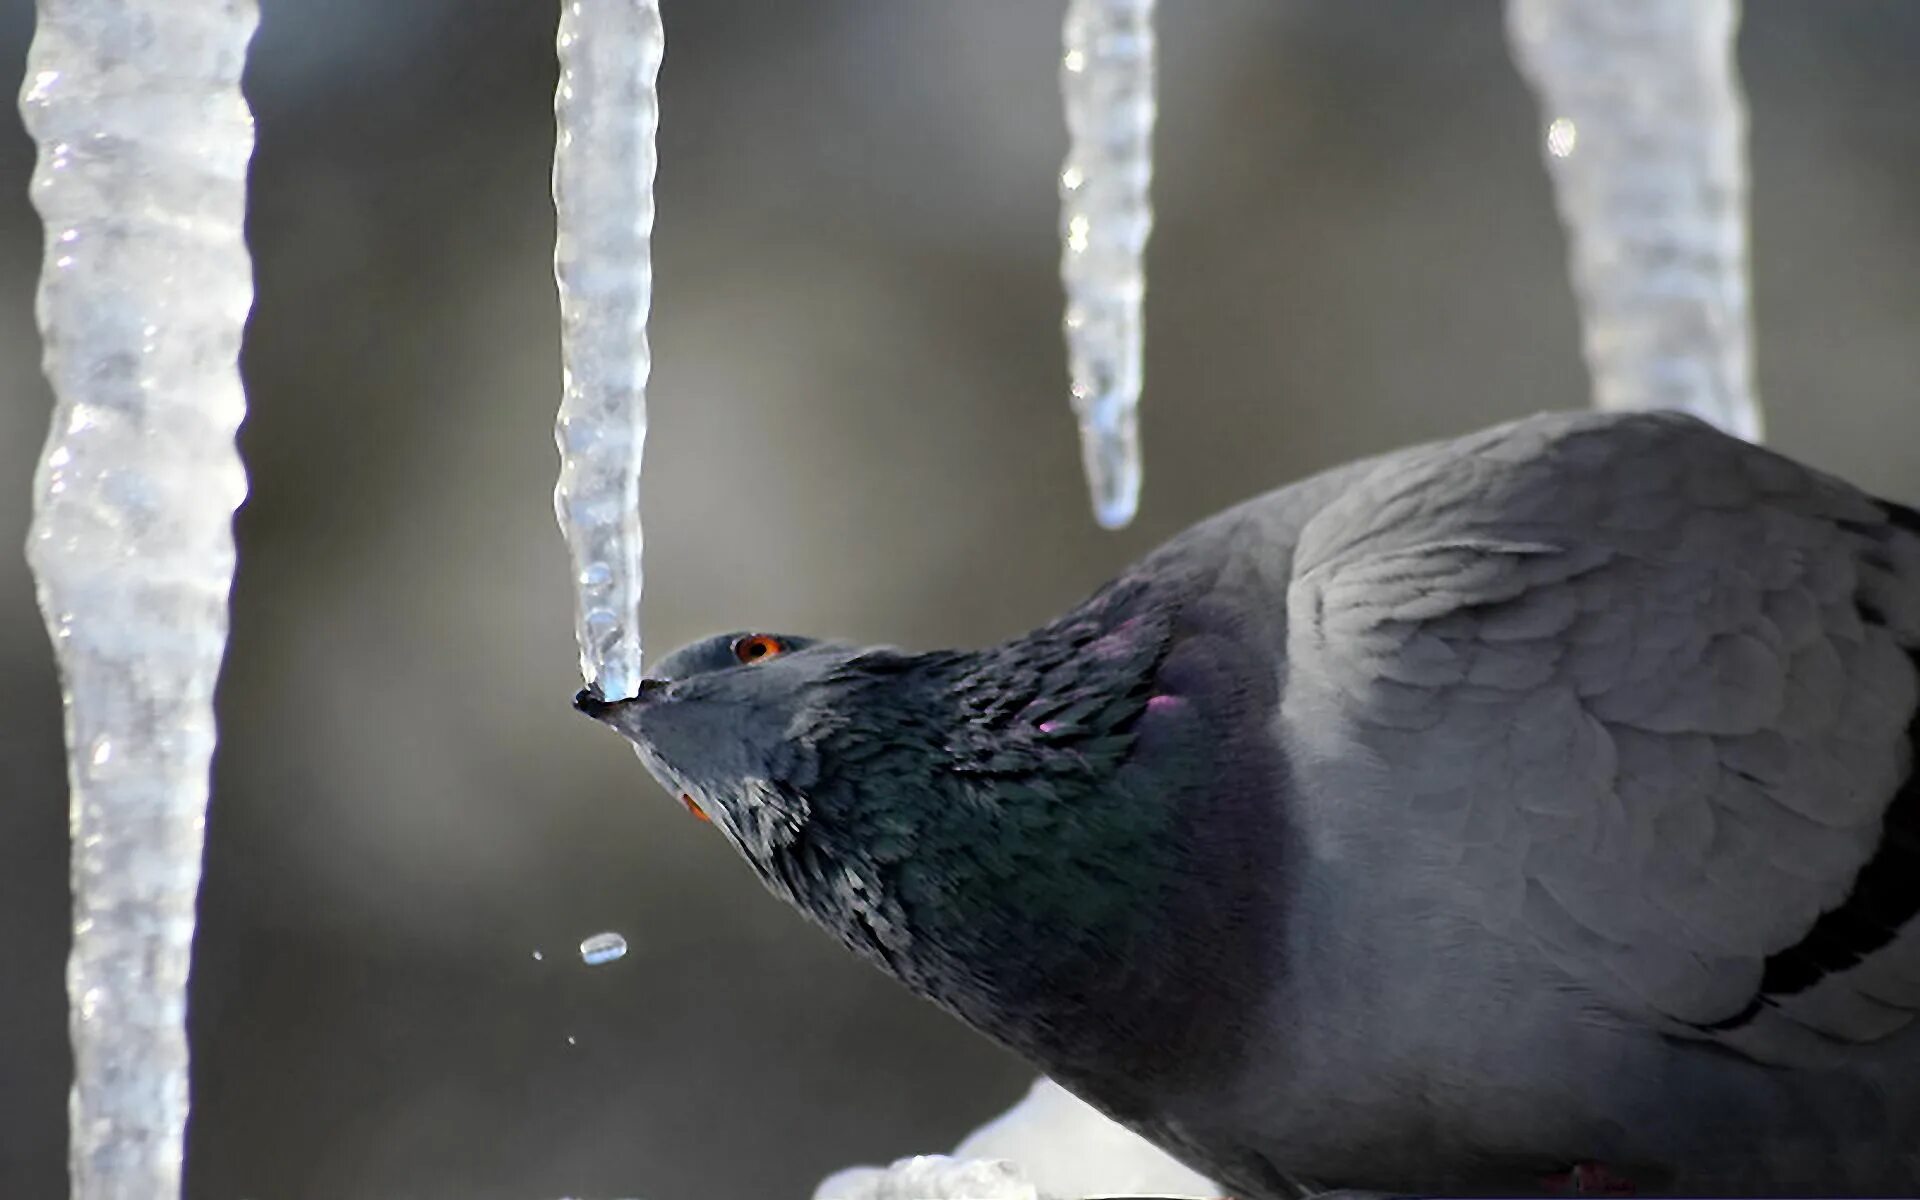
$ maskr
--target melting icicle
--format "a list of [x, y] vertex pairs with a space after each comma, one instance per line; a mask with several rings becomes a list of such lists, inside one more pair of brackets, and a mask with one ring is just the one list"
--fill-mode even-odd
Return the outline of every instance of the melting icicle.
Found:
[[580, 954], [585, 964], [596, 966], [612, 962], [624, 957], [628, 949], [627, 943], [623, 936], [614, 932], [603, 932], [584, 939], [580, 945]]
[[1142, 384], [1144, 253], [1150, 230], [1151, 136], [1155, 118], [1153, 0], [1069, 0], [1064, 26], [1061, 81], [1071, 147], [1060, 176], [1063, 281], [1067, 303], [1065, 321], [1073, 406], [1080, 425], [1083, 458], [1097, 520], [1107, 528], [1122, 528], [1135, 516], [1141, 482], [1137, 408]]
[[557, 220], [555, 271], [561, 310], [564, 390], [555, 429], [562, 462], [555, 494], [556, 515], [569, 544], [575, 574], [577, 630], [583, 677], [604, 699], [634, 696], [641, 676], [639, 613], [642, 579], [639, 489], [650, 356], [646, 330], [651, 290], [650, 236], [654, 219], [655, 134], [659, 117], [655, 84], [665, 42], [656, 0], [563, 0], [557, 40], [560, 74], [555, 103], [557, 131], [552, 184]]
[[1572, 272], [1582, 311], [1583, 341], [1599, 407], [1610, 409], [1670, 408], [1685, 410], [1756, 441], [1763, 425], [1752, 382], [1746, 216], [1745, 113], [1733, 59], [1736, 0], [1611, 0], [1598, 4], [1563, 0], [1508, 0], [1508, 28], [1516, 60], [1539, 96], [1546, 120], [1545, 148], [1561, 216], [1570, 233]]
[[72, 1195], [90, 1200], [153, 1200], [178, 1196], [188, 1095], [184, 1007], [215, 725], [211, 699], [227, 633], [227, 601], [234, 560], [230, 520], [247, 487], [233, 441], [246, 405], [236, 362], [253, 289], [242, 231], [253, 122], [238, 85], [257, 14], [253, 0], [42, 0], [20, 105], [39, 152], [30, 192], [47, 231], [37, 311], [57, 407], [36, 480], [28, 555], [62, 671], [73, 835], [74, 941], [68, 972], [75, 1079], [70, 1107]]

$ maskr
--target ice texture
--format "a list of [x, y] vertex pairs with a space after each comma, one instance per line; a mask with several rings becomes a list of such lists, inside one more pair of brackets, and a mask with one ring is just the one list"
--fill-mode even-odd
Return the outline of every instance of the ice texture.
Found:
[[1070, 148], [1060, 176], [1062, 252], [1061, 272], [1066, 298], [1065, 328], [1073, 405], [1096, 519], [1107, 528], [1125, 527], [1136, 513], [1142, 476], [1137, 411], [1142, 386], [1144, 254], [1150, 231], [1151, 142], [1156, 110], [1152, 0], [1069, 0], [1064, 22], [1061, 83]]
[[556, 515], [571, 552], [576, 598], [576, 628], [584, 680], [605, 699], [632, 697], [641, 677], [640, 604], [642, 584], [642, 540], [639, 510], [641, 459], [646, 430], [645, 393], [651, 364], [647, 331], [652, 279], [650, 240], [654, 219], [655, 137], [658, 121], [656, 80], [665, 43], [655, 0], [563, 0], [556, 45], [559, 60], [553, 190], [557, 219], [555, 273], [561, 309], [563, 392], [555, 431], [562, 464], [555, 493]]
[[1544, 149], [1561, 217], [1570, 237], [1570, 257], [1596, 405], [1611, 410], [1662, 408], [1688, 411], [1740, 436], [1758, 441], [1763, 423], [1753, 387], [1748, 272], [1746, 113], [1734, 63], [1737, 0], [1508, 0], [1507, 24], [1514, 55], [1543, 107]]
[[239, 81], [258, 13], [252, 0], [41, 0], [20, 103], [25, 125], [39, 147], [30, 193], [45, 227], [45, 254], [36, 308], [56, 409], [36, 477], [27, 553], [62, 674], [71, 809], [74, 942], [67, 972], [75, 1077], [70, 1106], [72, 1195], [90, 1200], [154, 1200], [179, 1194], [188, 1093], [184, 1009], [215, 727], [212, 699], [227, 635], [227, 601], [235, 558], [230, 523], [247, 485], [233, 439], [246, 407], [236, 361], [253, 291], [243, 231], [246, 174], [254, 137]]

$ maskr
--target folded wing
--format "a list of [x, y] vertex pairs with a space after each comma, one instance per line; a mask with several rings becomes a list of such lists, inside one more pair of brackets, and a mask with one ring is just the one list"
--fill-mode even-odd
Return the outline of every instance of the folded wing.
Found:
[[1920, 641], [1920, 517], [1682, 416], [1584, 414], [1535, 418], [1387, 461], [1320, 511], [1300, 533], [1288, 595], [1288, 673], [1281, 732], [1304, 762], [1327, 764], [1328, 787], [1309, 790], [1310, 822], [1323, 839], [1411, 855], [1401, 866], [1443, 903], [1499, 935], [1525, 941], [1610, 1005], [1678, 1035], [1713, 1039], [1760, 1059], [1796, 1060], [1891, 1036], [1920, 1014], [1920, 788], [1911, 782]]

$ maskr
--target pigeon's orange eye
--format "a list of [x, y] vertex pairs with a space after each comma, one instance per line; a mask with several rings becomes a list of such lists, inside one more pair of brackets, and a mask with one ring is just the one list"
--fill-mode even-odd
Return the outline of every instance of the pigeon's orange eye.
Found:
[[732, 650], [736, 658], [743, 663], [752, 663], [776, 656], [784, 651], [785, 647], [777, 638], [767, 635], [748, 635], [736, 639], [732, 644]]

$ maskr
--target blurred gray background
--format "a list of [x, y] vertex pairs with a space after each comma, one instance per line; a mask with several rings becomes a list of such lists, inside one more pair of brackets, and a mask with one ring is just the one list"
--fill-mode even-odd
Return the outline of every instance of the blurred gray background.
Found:
[[[187, 1190], [203, 1200], [797, 1197], [838, 1166], [943, 1148], [1022, 1091], [1027, 1070], [844, 954], [766, 895], [717, 838], [656, 789], [622, 742], [568, 709], [577, 680], [564, 549], [550, 512], [558, 370], [548, 185], [555, 6], [538, 0], [267, 0], [249, 83], [260, 127], [250, 224], [260, 291], [246, 352], [252, 496], [244, 510], [192, 1003], [195, 1102]], [[656, 652], [720, 627], [765, 626], [930, 647], [998, 639], [1054, 615], [1156, 540], [1231, 502], [1337, 460], [1584, 399], [1576, 328], [1530, 100], [1508, 60], [1495, 2], [1210, 0], [1164, 6], [1142, 518], [1124, 535], [1101, 534], [1086, 514], [1058, 340], [1054, 179], [1064, 147], [1055, 84], [1059, 4], [1015, 0], [690, 0], [667, 5], [648, 507], [648, 640]], [[1741, 49], [1752, 109], [1759, 378], [1777, 445], [1892, 497], [1920, 501], [1920, 70], [1920, 5], [1750, 3]], [[49, 406], [30, 309], [41, 233], [24, 196], [33, 149], [13, 118], [0, 125], [0, 1197], [64, 1196], [66, 823], [57, 684], [19, 546]], [[28, 0], [0, 2], [0, 78], [17, 79], [32, 26]], [[628, 935], [626, 960], [589, 970], [573, 947], [602, 928]]]

